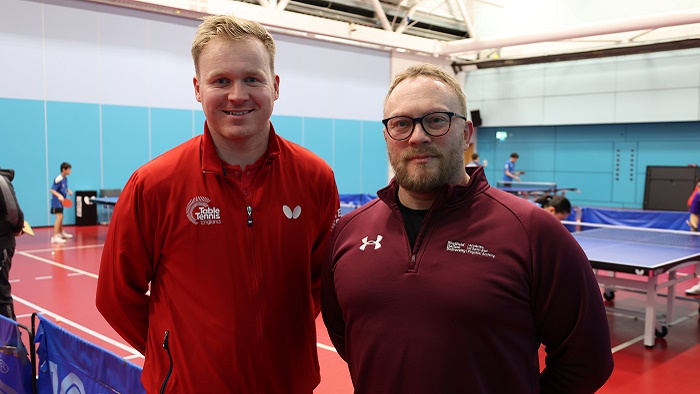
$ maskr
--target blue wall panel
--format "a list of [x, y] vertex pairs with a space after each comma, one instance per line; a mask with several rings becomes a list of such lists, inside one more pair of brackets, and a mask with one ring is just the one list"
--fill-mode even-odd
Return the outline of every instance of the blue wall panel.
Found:
[[105, 105], [102, 108], [102, 127], [103, 149], [102, 159], [103, 167], [103, 180], [99, 188], [110, 189], [121, 189], [134, 171], [150, 159], [149, 150], [148, 121], [148, 108]]
[[376, 195], [376, 191], [384, 187], [388, 184], [388, 171], [389, 165], [383, 131], [383, 126], [381, 122], [377, 121], [362, 121], [362, 144], [361, 171], [362, 177], [360, 193], [366, 193]]
[[485, 159], [487, 164], [484, 168], [484, 172], [489, 183], [494, 184], [502, 177], [502, 170], [503, 164], [496, 160], [496, 144], [501, 141], [496, 141], [494, 137], [490, 140], [485, 140], [482, 136], [481, 128], [478, 132], [478, 142], [476, 152], [480, 155], [480, 159], [483, 165]]
[[[48, 137], [48, 155], [49, 179], [51, 183], [60, 172], [60, 163], [69, 162], [72, 166], [72, 172], [68, 184], [71, 191], [96, 190], [101, 181], [100, 164], [100, 109], [98, 104], [69, 103], [48, 101], [46, 105]], [[75, 223], [75, 207], [64, 212], [64, 224], [70, 225]], [[49, 185], [47, 185], [47, 202], [49, 197], [48, 192]]]
[[638, 177], [637, 171], [638, 151], [637, 142], [616, 142], [614, 148], [613, 183], [613, 201], [620, 203], [629, 203], [633, 204], [638, 201], [636, 197], [637, 184], [646, 182], [644, 177]]
[[151, 111], [151, 148], [150, 157], [154, 158], [192, 138], [193, 129], [192, 114], [191, 110], [153, 108]]
[[198, 135], [203, 134], [206, 118], [203, 111], [201, 110], [195, 110], [193, 116], [193, 135]]
[[271, 120], [276, 133], [282, 137], [299, 145], [304, 145], [303, 136], [303, 118], [299, 117], [272, 115]]
[[361, 155], [362, 121], [334, 120], [334, 133], [335, 137], [334, 146], [334, 164], [336, 180], [340, 194], [357, 194], [361, 189], [361, 169], [350, 166], [341, 163], [356, 163], [360, 162]]
[[304, 118], [303, 125], [303, 131], [304, 147], [314, 152], [326, 161], [329, 165], [333, 166], [333, 122], [331, 119], [309, 118]]
[[613, 143], [604, 141], [600, 142], [560, 142], [555, 145], [555, 165], [556, 171], [581, 172], [609, 172], [613, 165]]

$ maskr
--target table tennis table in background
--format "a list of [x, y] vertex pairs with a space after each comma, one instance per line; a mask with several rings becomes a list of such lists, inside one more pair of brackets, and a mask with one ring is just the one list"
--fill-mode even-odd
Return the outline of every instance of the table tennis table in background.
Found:
[[118, 197], [97, 197], [90, 200], [96, 204], [100, 207], [100, 215], [99, 215], [101, 224], [107, 224], [110, 222], [113, 209], [117, 202]]
[[[646, 293], [645, 311], [624, 311], [631, 314], [643, 316], [645, 320], [644, 345], [653, 348], [655, 336], [664, 337], [668, 331], [667, 325], [673, 321], [673, 309], [676, 296], [676, 285], [684, 281], [693, 280], [700, 275], [700, 234], [683, 231], [625, 227], [596, 224], [595, 228], [583, 226], [583, 231], [571, 232], [586, 254], [595, 271], [598, 283], [605, 286], [605, 298], [611, 301], [614, 296], [614, 289], [631, 289]], [[656, 306], [656, 299], [658, 291], [666, 288], [666, 314], [657, 319]], [[694, 267], [694, 275], [678, 275], [678, 270], [685, 267]], [[581, 228], [582, 222], [561, 222], [567, 225]], [[620, 311], [620, 309], [607, 306], [608, 310]], [[633, 274], [618, 276], [617, 273]], [[609, 271], [599, 274], [598, 270]]]
[[561, 188], [554, 182], [532, 182], [510, 181], [501, 181], [503, 180], [497, 182], [497, 188], [512, 194], [529, 199], [534, 199], [545, 194], [555, 195], [559, 194], [564, 196], [566, 192], [579, 191], [576, 187], [567, 187]]

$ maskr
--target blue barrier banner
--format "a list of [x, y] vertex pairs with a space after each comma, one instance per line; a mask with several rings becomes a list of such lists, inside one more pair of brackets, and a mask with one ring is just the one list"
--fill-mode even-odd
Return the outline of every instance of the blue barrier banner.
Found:
[[39, 394], [70, 394], [115, 393], [133, 394], [146, 393], [140, 381], [141, 367], [122, 358], [65, 330], [42, 316], [38, 315], [40, 322], [36, 335], [35, 342], [39, 344], [37, 355], [39, 359], [39, 366], [37, 386]]
[[26, 348], [22, 341], [20, 331], [17, 322], [0, 314], [0, 393], [5, 394], [23, 394], [32, 392], [32, 368]]
[[664, 211], [642, 210], [618, 209], [583, 207], [581, 221], [589, 223], [616, 225], [638, 227], [654, 228], [676, 230], [689, 230], [689, 226], [685, 222], [689, 216], [688, 212]]
[[341, 211], [343, 215], [348, 213], [353, 210], [356, 209], [377, 197], [369, 194], [340, 194], [339, 196]]
[[346, 204], [354, 206], [359, 207], [372, 200], [377, 197], [369, 194], [340, 194], [339, 196], [340, 202]]

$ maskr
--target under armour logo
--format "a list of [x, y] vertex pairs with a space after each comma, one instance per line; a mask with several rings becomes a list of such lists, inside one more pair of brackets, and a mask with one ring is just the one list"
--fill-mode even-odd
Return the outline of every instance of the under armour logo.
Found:
[[360, 250], [365, 250], [365, 249], [368, 245], [372, 245], [374, 246], [374, 250], [381, 248], [381, 246], [380, 241], [383, 239], [382, 235], [378, 235], [376, 240], [369, 240], [367, 236], [362, 239], [363, 244], [360, 246]]
[[285, 205], [283, 205], [283, 211], [285, 216], [289, 219], [296, 219], [300, 216], [301, 212], [301, 206], [296, 206], [292, 212], [292, 210], [289, 206]]

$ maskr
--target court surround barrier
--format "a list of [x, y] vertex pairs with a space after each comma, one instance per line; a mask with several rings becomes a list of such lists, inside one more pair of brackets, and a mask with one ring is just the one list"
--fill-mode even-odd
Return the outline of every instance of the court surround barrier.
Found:
[[360, 207], [361, 206], [377, 197], [369, 194], [340, 194], [339, 197], [342, 214], [346, 214], [351, 211]]
[[[2, 352], [0, 352], [0, 393], [15, 394], [33, 393], [38, 394], [74, 394], [105, 393], [146, 394], [140, 381], [141, 367], [103, 348], [89, 342], [66, 330], [36, 312], [32, 317], [32, 326], [31, 330], [4, 316], [0, 316], [0, 340], [2, 340]], [[28, 352], [21, 338], [20, 328], [27, 330], [29, 334], [30, 351]], [[35, 325], [35, 316], [39, 321], [38, 329]], [[33, 371], [37, 372], [36, 379], [33, 379]]]
[[107, 392], [135, 394], [146, 393], [140, 381], [141, 367], [118, 356], [69, 332], [41, 315], [37, 315], [40, 321], [34, 342], [39, 345], [36, 351], [39, 360], [37, 385], [39, 394], [50, 393], [69, 394], [81, 394]]
[[29, 354], [22, 340], [22, 329], [26, 330], [30, 335], [30, 344], [33, 339], [31, 333], [27, 327], [22, 326], [15, 321], [4, 316], [0, 315], [0, 341], [2, 341], [0, 351], [0, 392], [9, 394], [14, 393], [22, 394], [36, 392], [32, 378], [32, 362], [30, 361]]
[[587, 223], [604, 224], [623, 226], [653, 228], [672, 230], [690, 230], [686, 222], [689, 216], [688, 212], [678, 211], [630, 210], [632, 209], [621, 209], [590, 207], [581, 207], [580, 221]]

